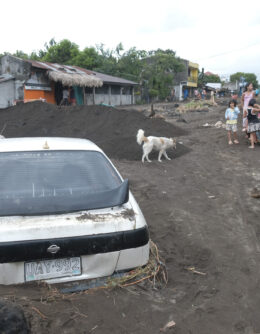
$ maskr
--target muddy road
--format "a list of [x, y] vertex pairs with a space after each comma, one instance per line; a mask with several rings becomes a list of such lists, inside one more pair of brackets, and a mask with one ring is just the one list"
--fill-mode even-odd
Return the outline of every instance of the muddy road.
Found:
[[[164, 259], [168, 272], [168, 284], [161, 288], [148, 281], [144, 284], [135, 285], [126, 288], [102, 289], [61, 296], [58, 291], [43, 284], [36, 283], [24, 286], [0, 286], [0, 297], [22, 306], [33, 333], [45, 333], [144, 334], [154, 334], [162, 332], [180, 334], [255, 334], [260, 332], [260, 292], [260, 199], [251, 197], [251, 192], [254, 187], [260, 187], [260, 144], [253, 150], [248, 149], [248, 143], [240, 129], [238, 145], [228, 145], [226, 130], [212, 126], [204, 127], [205, 123], [214, 124], [223, 119], [227, 101], [219, 101], [218, 106], [210, 107], [208, 112], [188, 112], [181, 115], [181, 121], [177, 122], [177, 118], [170, 116], [171, 112], [161, 112], [176, 129], [178, 145], [176, 151], [172, 150], [167, 153], [173, 160], [159, 163], [154, 154], [152, 163], [141, 164], [141, 148], [135, 142], [135, 133], [142, 125], [147, 135], [159, 135], [139, 120], [133, 126], [133, 138], [122, 135], [119, 123], [116, 129], [124, 138], [116, 148], [118, 151], [133, 147], [128, 159], [126, 155], [112, 155], [112, 160], [124, 178], [129, 178], [131, 188], [148, 222], [151, 238], [158, 246], [161, 258]], [[100, 141], [112, 141], [107, 132]], [[1, 112], [0, 121], [3, 124], [8, 116]], [[172, 319], [176, 324], [169, 328], [163, 328]], [[6, 136], [13, 135], [11, 127], [6, 129]], [[19, 121], [23, 125], [25, 115], [21, 114]], [[172, 129], [166, 130], [161, 135], [168, 136]], [[21, 136], [20, 129], [25, 126], [13, 128]], [[171, 105], [163, 105], [164, 110], [170, 110]], [[38, 136], [42, 128], [38, 123]], [[47, 124], [44, 131], [50, 131]]]

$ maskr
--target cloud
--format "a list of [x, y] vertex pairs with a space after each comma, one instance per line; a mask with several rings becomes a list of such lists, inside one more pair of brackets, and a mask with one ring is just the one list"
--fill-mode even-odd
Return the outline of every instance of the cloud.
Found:
[[68, 0], [59, 1], [47, 0], [41, 4], [40, 11], [36, 11], [37, 0], [26, 0], [26, 5], [20, 0], [3, 1], [1, 11], [6, 14], [1, 16], [0, 25], [1, 31], [5, 31], [8, 26], [8, 34], [1, 34], [0, 54], [5, 51], [14, 52], [19, 49], [27, 53], [44, 48], [44, 43], [49, 41], [53, 37], [58, 41], [67, 38], [79, 45], [80, 49], [102, 43], [108, 48], [114, 48], [121, 41], [125, 49], [135, 46], [139, 49], [150, 50], [161, 48], [174, 50], [178, 56], [199, 63], [200, 68], [204, 67], [213, 72], [231, 73], [241, 71], [260, 72], [260, 48], [257, 44], [260, 28], [260, 0], [250, 0], [250, 10], [245, 0], [220, 0], [213, 2], [206, 0], [164, 0], [160, 2], [153, 0], [148, 1], [133, 0], [127, 4], [118, 0], [91, 2], [83, 0], [74, 0], [73, 4]]

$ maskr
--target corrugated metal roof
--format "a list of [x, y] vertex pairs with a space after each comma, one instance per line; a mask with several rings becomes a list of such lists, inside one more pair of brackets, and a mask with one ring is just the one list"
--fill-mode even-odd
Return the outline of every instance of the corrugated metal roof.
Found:
[[108, 83], [116, 84], [131, 85], [138, 85], [138, 83], [128, 80], [121, 78], [116, 77], [101, 73], [92, 71], [95, 73], [97, 77], [101, 79], [103, 82]]
[[93, 71], [88, 70], [77, 66], [68, 65], [64, 65], [55, 63], [43, 62], [31, 60], [25, 60], [28, 62], [34, 67], [43, 69], [51, 71], [58, 71], [69, 74], [77, 73], [80, 74], [94, 75], [105, 83], [117, 84], [130, 85], [138, 85], [138, 83], [132, 81], [117, 77]]
[[82, 74], [85, 73], [89, 75], [94, 74], [92, 71], [86, 70], [76, 66], [65, 65], [61, 64], [45, 62], [30, 60], [25, 60], [28, 62], [34, 67], [44, 69], [46, 70], [61, 71], [69, 74], [78, 73]]
[[103, 81], [98, 77], [97, 77], [95, 73], [81, 68], [76, 66], [66, 65], [39, 61], [29, 60], [24, 60], [30, 63], [32, 67], [39, 68], [45, 70], [50, 78], [55, 81], [61, 81], [65, 85], [75, 85], [91, 87], [99, 87], [103, 85]]

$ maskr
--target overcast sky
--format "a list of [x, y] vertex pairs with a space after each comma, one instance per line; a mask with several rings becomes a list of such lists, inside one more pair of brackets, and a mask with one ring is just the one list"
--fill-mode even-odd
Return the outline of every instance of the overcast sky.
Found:
[[239, 71], [255, 73], [260, 80], [260, 0], [243, 1], [239, 0], [221, 0], [217, 1], [205, 0], [163, 0], [159, 1], [133, 0], [126, 1], [118, 0], [100, 0], [96, 1], [78, 0], [46, 0], [42, 1], [34, 0], [9, 0], [1, 2], [1, 10], [0, 29], [1, 33], [0, 44], [0, 53], [7, 52], [14, 53], [17, 49], [28, 53], [44, 48], [44, 43], [53, 38], [58, 42], [66, 38], [79, 45], [80, 49], [102, 43], [108, 48], [112, 49], [121, 42], [126, 50], [134, 46], [138, 49], [151, 50], [159, 48], [175, 50], [177, 56], [198, 63], [200, 68], [221, 75], [228, 75]]

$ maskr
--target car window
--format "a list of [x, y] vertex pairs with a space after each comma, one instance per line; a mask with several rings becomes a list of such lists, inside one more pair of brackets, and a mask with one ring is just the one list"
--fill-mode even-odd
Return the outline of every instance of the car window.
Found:
[[[105, 193], [117, 188], [122, 182], [116, 171], [108, 160], [102, 153], [94, 151], [70, 151], [44, 151], [22, 152], [9, 152], [0, 154], [0, 215], [36, 213], [55, 212], [55, 202], [60, 209], [61, 201], [65, 201], [61, 211], [68, 211], [70, 206], [70, 202], [82, 202], [82, 198], [87, 195], [88, 198], [95, 194]], [[102, 205], [106, 208], [106, 202]], [[50, 207], [54, 208], [49, 211]]]

